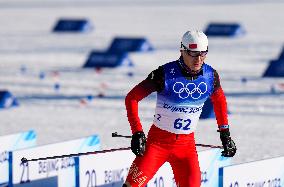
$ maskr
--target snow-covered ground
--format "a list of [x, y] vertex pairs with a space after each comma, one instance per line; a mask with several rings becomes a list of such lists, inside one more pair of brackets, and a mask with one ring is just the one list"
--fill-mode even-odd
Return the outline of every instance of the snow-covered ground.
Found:
[[[197, 28], [203, 31], [209, 22], [215, 21], [226, 22], [238, 22], [244, 27], [247, 33], [244, 37], [236, 38], [209, 38], [209, 52], [206, 62], [218, 70], [221, 77], [223, 88], [227, 96], [228, 107], [230, 112], [229, 119], [232, 136], [236, 143], [238, 150], [237, 154], [233, 159], [233, 163], [239, 163], [284, 155], [284, 91], [282, 85], [282, 93], [272, 93], [271, 88], [275, 85], [280, 85], [284, 83], [284, 78], [278, 79], [262, 78], [263, 73], [267, 67], [269, 60], [277, 58], [279, 53], [282, 49], [284, 38], [283, 1], [237, 1], [231, 2], [219, 0], [214, 2], [203, 0], [198, 3], [194, 1], [138, 1], [88, 1], [46, 0], [41, 2], [33, 0], [9, 0], [0, 2], [0, 89], [6, 89], [12, 92], [18, 99], [21, 107], [0, 111], [0, 135], [8, 134], [33, 129], [37, 132], [39, 145], [72, 139], [97, 133], [100, 137], [103, 149], [129, 147], [130, 139], [111, 138], [111, 133], [116, 131], [129, 136], [130, 130], [126, 116], [124, 97], [131, 88], [146, 77], [151, 71], [160, 65], [178, 58], [180, 39], [183, 33], [190, 28]], [[130, 53], [130, 59], [135, 63], [133, 67], [124, 66], [116, 69], [104, 69], [100, 71], [82, 68], [90, 51], [94, 49], [101, 50], [107, 49], [114, 36], [142, 36], [147, 38], [157, 50], [147, 53]], [[63, 17], [77, 18], [81, 17], [89, 19], [95, 26], [94, 32], [83, 34], [55, 34], [51, 31], [57, 19]], [[215, 119], [200, 120], [196, 135], [197, 143], [203, 143], [221, 145]], [[154, 112], [155, 102], [155, 95], [151, 95], [140, 103], [139, 111], [145, 132], [149, 130]], [[54, 83], [59, 83], [62, 87], [58, 90], [54, 89]], [[95, 96], [90, 102], [85, 99], [88, 95]], [[40, 74], [44, 74], [45, 78], [40, 80]], [[98, 97], [102, 92], [106, 97]], [[135, 76], [127, 76], [131, 72]]]

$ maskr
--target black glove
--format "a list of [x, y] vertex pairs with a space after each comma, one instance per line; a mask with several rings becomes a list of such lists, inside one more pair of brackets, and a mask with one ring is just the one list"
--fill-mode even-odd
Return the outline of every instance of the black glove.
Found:
[[145, 151], [146, 138], [144, 132], [140, 131], [136, 132], [132, 135], [131, 145], [131, 149], [133, 153], [137, 156], [143, 156], [143, 155]]
[[220, 139], [221, 139], [224, 150], [222, 152], [222, 156], [227, 157], [233, 157], [235, 154], [237, 149], [234, 142], [231, 138], [230, 136], [230, 132], [228, 131], [219, 131], [220, 133]]

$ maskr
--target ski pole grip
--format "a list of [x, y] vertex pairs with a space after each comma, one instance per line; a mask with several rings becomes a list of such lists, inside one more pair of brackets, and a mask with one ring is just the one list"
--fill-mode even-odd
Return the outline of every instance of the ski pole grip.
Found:
[[113, 132], [112, 135], [112, 137], [117, 137], [117, 132]]

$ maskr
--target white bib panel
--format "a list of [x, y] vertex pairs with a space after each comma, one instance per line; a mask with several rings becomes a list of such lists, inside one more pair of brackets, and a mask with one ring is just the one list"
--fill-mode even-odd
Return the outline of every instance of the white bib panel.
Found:
[[163, 102], [157, 102], [156, 109], [156, 113], [153, 121], [154, 125], [161, 129], [177, 134], [189, 134], [195, 131], [196, 128], [198, 123], [199, 118], [201, 114], [204, 103], [200, 105], [192, 106], [188, 107], [188, 106], [172, 104]]

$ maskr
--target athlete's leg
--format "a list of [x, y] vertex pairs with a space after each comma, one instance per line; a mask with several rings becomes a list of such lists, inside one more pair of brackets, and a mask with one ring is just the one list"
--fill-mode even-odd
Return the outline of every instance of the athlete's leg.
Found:
[[141, 157], [136, 157], [131, 166], [127, 177], [126, 179], [125, 186], [130, 187], [144, 187], [148, 182], [155, 174], [160, 167], [164, 164], [168, 157], [168, 149], [164, 148], [160, 145], [154, 144], [148, 144], [147, 143], [145, 152], [143, 156]]
[[172, 167], [176, 183], [181, 187], [200, 187], [201, 185], [201, 174], [198, 160], [198, 156], [196, 151], [195, 149], [193, 150], [189, 148], [190, 149], [185, 149], [179, 150], [183, 152], [180, 152], [174, 155], [170, 160], [170, 163]]

